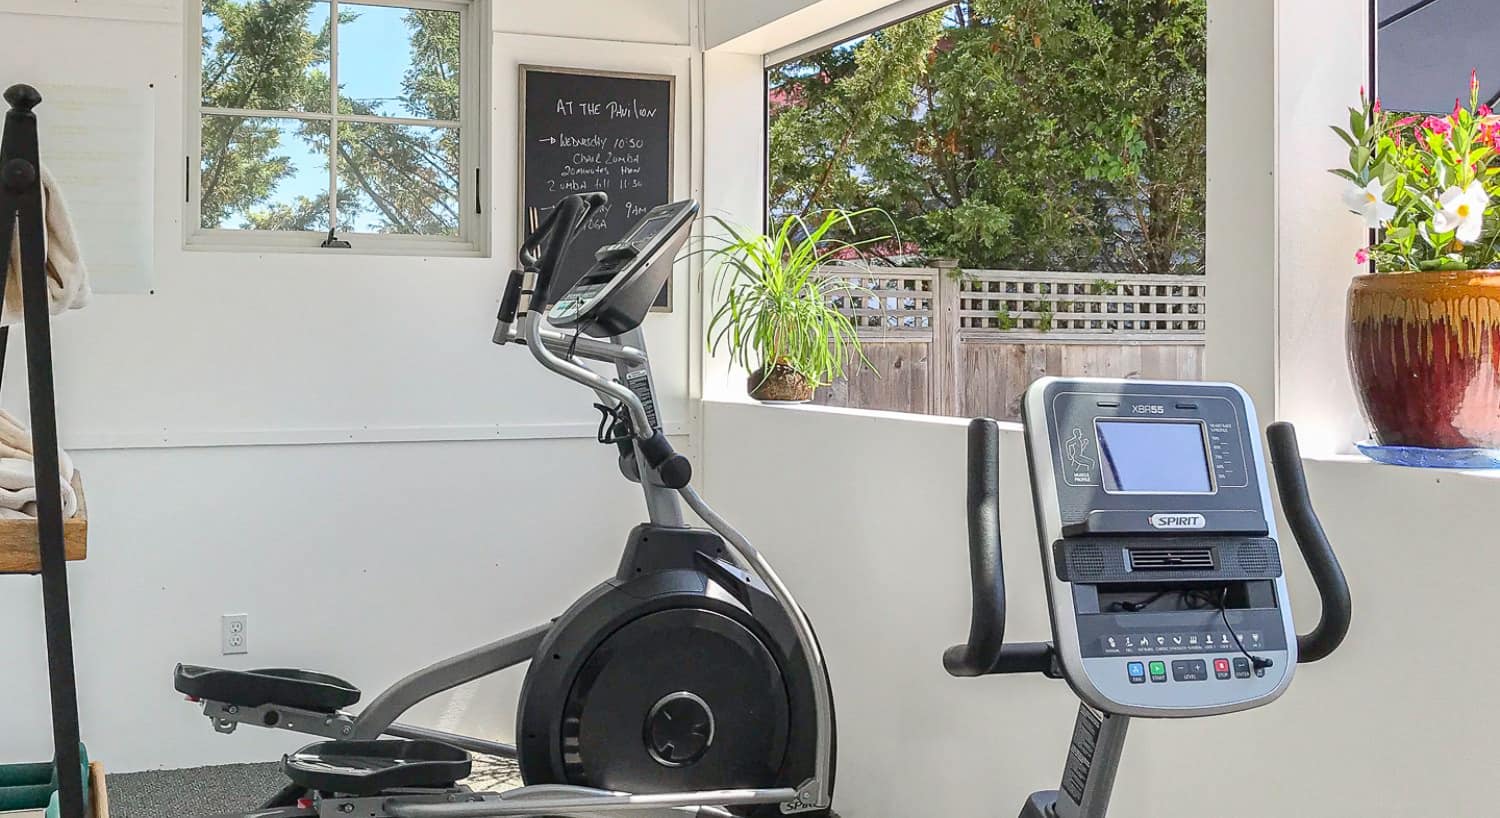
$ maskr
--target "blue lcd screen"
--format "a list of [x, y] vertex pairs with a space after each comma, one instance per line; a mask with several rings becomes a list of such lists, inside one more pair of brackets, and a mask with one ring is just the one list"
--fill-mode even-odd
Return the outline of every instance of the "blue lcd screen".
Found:
[[1196, 422], [1116, 421], [1098, 420], [1096, 424], [1102, 458], [1105, 489], [1115, 492], [1186, 493], [1209, 493], [1212, 487], [1202, 425]]

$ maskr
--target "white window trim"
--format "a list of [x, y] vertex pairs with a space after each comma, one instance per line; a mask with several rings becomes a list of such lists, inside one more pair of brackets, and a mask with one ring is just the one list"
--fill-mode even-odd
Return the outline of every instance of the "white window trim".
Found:
[[[461, 50], [460, 119], [456, 122], [388, 117], [338, 116], [320, 112], [220, 110], [254, 116], [334, 122], [370, 120], [385, 123], [455, 127], [460, 128], [459, 231], [457, 236], [392, 235], [339, 230], [337, 237], [351, 242], [352, 249], [321, 248], [327, 231], [253, 231], [202, 227], [200, 207], [201, 186], [202, 66], [202, 0], [184, 0], [184, 160], [183, 205], [184, 248], [190, 250], [341, 254], [482, 257], [490, 254], [490, 214], [492, 210], [488, 173], [491, 122], [487, 115], [490, 86], [492, 39], [491, 4], [482, 0], [338, 0], [350, 4], [453, 11], [460, 14]], [[330, 66], [330, 80], [335, 90], [338, 84], [336, 55]], [[336, 51], [338, 25], [334, 25], [332, 37]], [[330, 162], [330, 184], [337, 187]]]
[[957, 0], [898, 0], [890, 5], [847, 21], [839, 25], [767, 53], [764, 58], [766, 68], [770, 69], [782, 63], [797, 59], [926, 13], [952, 4]]

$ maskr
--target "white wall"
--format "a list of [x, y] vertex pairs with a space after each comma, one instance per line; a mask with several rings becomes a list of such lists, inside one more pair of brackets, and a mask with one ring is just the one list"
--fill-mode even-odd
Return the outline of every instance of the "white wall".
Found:
[[1275, 128], [1274, 21], [1278, 6], [1290, 5], [1269, 0], [1209, 0], [1207, 39], [1207, 173], [1205, 262], [1208, 294], [1204, 377], [1238, 383], [1262, 406], [1274, 406], [1276, 361], [1275, 332], [1276, 232], [1278, 227], [1274, 196]]
[[[597, 0], [581, 13], [560, 15], [524, 4], [495, 4], [491, 175], [494, 259], [386, 259], [363, 256], [185, 252], [182, 248], [182, 0], [140, 0], [133, 6], [0, 0], [0, 24], [11, 43], [0, 58], [8, 82], [154, 86], [157, 202], [154, 294], [99, 297], [93, 306], [54, 323], [62, 434], [86, 475], [91, 514], [91, 558], [73, 569], [83, 718], [90, 749], [115, 770], [270, 758], [300, 742], [293, 734], [219, 736], [170, 690], [170, 669], [177, 659], [242, 666], [306, 664], [349, 677], [370, 694], [421, 663], [543, 621], [612, 570], [625, 531], [645, 515], [633, 487], [617, 477], [612, 450], [594, 445], [591, 394], [542, 374], [522, 349], [488, 344], [496, 302], [516, 244], [516, 65], [524, 62], [678, 75], [677, 193], [698, 196], [692, 75], [697, 52], [696, 9], [692, 0]], [[0, 762], [49, 754], [38, 584], [28, 578], [0, 578], [0, 653], [11, 657], [0, 715]], [[677, 312], [647, 319], [667, 426], [690, 451], [689, 315], [693, 298], [686, 271], [676, 279]], [[509, 734], [518, 679], [512, 676], [437, 701], [417, 719], [502, 738]], [[252, 653], [232, 660], [216, 656], [220, 613], [250, 613]], [[13, 351], [5, 404], [18, 407], [19, 350]], [[577, 528], [560, 533], [533, 520], [550, 511]]]
[[[845, 816], [996, 815], [1018, 808], [1028, 791], [1057, 787], [1074, 713], [1074, 700], [1064, 684], [1034, 677], [949, 678], [941, 668], [941, 652], [967, 634], [968, 605], [963, 421], [709, 402], [704, 405], [705, 496], [737, 523], [778, 568], [817, 626], [834, 682], [840, 732], [837, 808]], [[1490, 547], [1496, 519], [1489, 509], [1500, 481], [1491, 476], [1402, 469], [1349, 460], [1308, 462], [1310, 491], [1351, 583], [1356, 613], [1348, 641], [1330, 660], [1301, 668], [1288, 694], [1268, 707], [1217, 719], [1133, 721], [1111, 816], [1212, 815], [1222, 818], [1318, 815], [1369, 818], [1485, 813], [1493, 802], [1493, 736], [1500, 723], [1486, 705], [1500, 659], [1494, 650], [1486, 579], [1500, 569], [1500, 554]], [[1012, 430], [1001, 438], [1002, 520], [1010, 613], [1007, 636], [1021, 641], [1049, 638], [1021, 436]], [[1317, 600], [1290, 540], [1283, 545], [1301, 631], [1312, 627]]]
[[1354, 251], [1369, 241], [1360, 219], [1345, 210], [1341, 199], [1344, 183], [1326, 169], [1348, 166], [1347, 148], [1326, 126], [1345, 121], [1345, 108], [1358, 106], [1358, 89], [1368, 83], [1367, 0], [1325, 0], [1319, 3], [1281, 4], [1276, 22], [1278, 87], [1276, 108], [1277, 172], [1276, 196], [1279, 291], [1276, 304], [1281, 365], [1278, 371], [1278, 406], [1282, 415], [1306, 428], [1305, 452], [1323, 454], [1352, 451], [1354, 442], [1368, 437], [1368, 427], [1361, 418], [1348, 373], [1345, 342], [1347, 287], [1352, 276], [1367, 272], [1354, 262]]

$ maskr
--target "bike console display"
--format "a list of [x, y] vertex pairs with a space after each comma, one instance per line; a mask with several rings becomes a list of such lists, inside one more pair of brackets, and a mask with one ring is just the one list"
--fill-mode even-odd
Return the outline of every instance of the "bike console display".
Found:
[[594, 265], [553, 305], [547, 317], [548, 322], [559, 328], [579, 327], [584, 333], [598, 337], [622, 334], [640, 325], [669, 277], [676, 252], [688, 238], [690, 226], [699, 209], [697, 203], [689, 200], [659, 206], [652, 209], [618, 242], [604, 246], [596, 252]]
[[1252, 403], [1237, 386], [1216, 384], [1046, 378], [1034, 383], [1025, 395], [1024, 412], [1032, 483], [1058, 666], [1079, 696], [1101, 711], [1140, 716], [1199, 716], [1246, 709], [1273, 701], [1291, 681], [1297, 650], [1257, 420]]

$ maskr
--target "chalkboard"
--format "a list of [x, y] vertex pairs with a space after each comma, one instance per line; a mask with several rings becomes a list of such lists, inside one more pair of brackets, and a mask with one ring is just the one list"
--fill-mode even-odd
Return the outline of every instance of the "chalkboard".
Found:
[[[521, 237], [546, 218], [559, 199], [573, 192], [605, 191], [611, 199], [607, 209], [592, 216], [575, 242], [557, 280], [572, 283], [587, 271], [598, 248], [620, 239], [652, 207], [672, 201], [675, 81], [673, 76], [629, 74], [531, 66], [521, 66]], [[657, 298], [656, 309], [670, 310], [671, 281]]]

